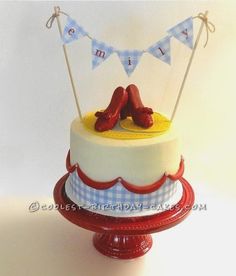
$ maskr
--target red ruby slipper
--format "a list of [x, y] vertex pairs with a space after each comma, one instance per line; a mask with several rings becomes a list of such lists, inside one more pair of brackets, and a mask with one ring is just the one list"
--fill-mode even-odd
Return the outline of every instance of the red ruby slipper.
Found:
[[128, 94], [126, 90], [122, 87], [117, 87], [114, 92], [110, 103], [107, 108], [103, 111], [99, 111], [95, 113], [95, 116], [98, 117], [98, 118], [95, 124], [95, 129], [100, 132], [101, 132], [112, 129], [116, 124], [118, 120], [120, 117], [120, 113], [123, 107], [127, 105], [128, 99]]
[[145, 107], [144, 106], [140, 97], [139, 90], [133, 83], [126, 88], [126, 90], [128, 94], [128, 102], [126, 106], [122, 109], [121, 114], [121, 119], [125, 119], [128, 116], [132, 116], [132, 118], [135, 124], [144, 128], [148, 128], [152, 126], [153, 124], [153, 119], [151, 115], [152, 113], [153, 115], [153, 111], [151, 108]]

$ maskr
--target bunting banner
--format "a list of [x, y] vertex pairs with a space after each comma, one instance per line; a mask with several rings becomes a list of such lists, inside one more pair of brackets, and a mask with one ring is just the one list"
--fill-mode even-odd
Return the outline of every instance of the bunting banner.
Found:
[[128, 76], [132, 74], [137, 66], [141, 58], [144, 53], [148, 53], [162, 61], [167, 64], [171, 65], [171, 38], [173, 37], [178, 40], [189, 48], [193, 50], [193, 17], [190, 17], [171, 28], [167, 31], [168, 35], [158, 41], [149, 47], [145, 50], [119, 50], [109, 45], [104, 42], [99, 41], [91, 37], [82, 27], [77, 24], [77, 22], [68, 16], [67, 19], [62, 36], [62, 42], [65, 44], [72, 42], [86, 36], [91, 40], [92, 64], [92, 69], [94, 69], [104, 62], [108, 57], [114, 53], [117, 54], [124, 69]]

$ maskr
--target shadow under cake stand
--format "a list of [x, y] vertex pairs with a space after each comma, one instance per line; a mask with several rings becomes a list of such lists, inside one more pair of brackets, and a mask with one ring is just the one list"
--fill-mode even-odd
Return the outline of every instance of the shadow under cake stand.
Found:
[[[194, 192], [190, 184], [182, 177], [178, 180], [181, 182], [183, 190], [182, 197], [179, 202], [170, 209], [153, 215], [132, 217], [115, 217], [98, 214], [84, 209], [74, 204], [67, 196], [65, 190], [65, 184], [69, 174], [65, 174], [56, 184], [54, 190], [54, 202], [60, 206], [58, 209], [63, 216], [71, 222], [81, 227], [94, 232], [93, 243], [96, 249], [101, 253], [107, 256], [120, 259], [130, 259], [142, 256], [149, 251], [152, 245], [152, 236], [149, 234], [165, 230], [176, 225], [184, 220], [191, 210], [194, 203]], [[66, 208], [66, 206], [72, 206], [72, 203], [75, 208]]]

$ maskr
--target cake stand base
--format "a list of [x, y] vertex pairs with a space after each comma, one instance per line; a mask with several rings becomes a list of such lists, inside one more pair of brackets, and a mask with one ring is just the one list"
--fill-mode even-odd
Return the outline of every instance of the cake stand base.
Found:
[[152, 246], [152, 238], [150, 234], [144, 235], [120, 235], [110, 234], [96, 233], [93, 238], [93, 243], [96, 249], [101, 253], [107, 256], [120, 259], [130, 259], [142, 256], [149, 251]]
[[182, 199], [170, 209], [153, 215], [133, 217], [115, 217], [98, 214], [76, 206], [76, 208], [65, 208], [75, 205], [67, 196], [65, 190], [65, 184], [69, 174], [66, 174], [58, 181], [54, 189], [54, 198], [55, 202], [60, 207], [58, 210], [67, 220], [79, 226], [94, 232], [93, 244], [98, 251], [103, 254], [110, 257], [120, 259], [132, 259], [143, 255], [148, 252], [152, 245], [152, 238], [150, 234], [168, 229], [183, 221], [187, 216], [191, 210], [194, 203], [194, 192], [190, 184], [182, 177], [178, 180], [181, 182], [183, 189]]

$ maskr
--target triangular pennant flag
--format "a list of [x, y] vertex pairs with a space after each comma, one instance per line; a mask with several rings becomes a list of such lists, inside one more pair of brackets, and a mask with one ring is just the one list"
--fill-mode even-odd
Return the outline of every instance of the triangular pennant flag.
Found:
[[127, 50], [123, 51], [117, 51], [117, 53], [123, 66], [125, 70], [129, 77], [131, 74], [135, 69], [138, 64], [139, 61], [143, 53], [143, 51], [133, 50]]
[[168, 36], [164, 38], [148, 48], [147, 51], [148, 52], [157, 58], [169, 64], [171, 63], [170, 48], [170, 36]]
[[100, 42], [94, 39], [92, 39], [92, 57], [93, 55], [92, 62], [92, 66], [93, 70], [95, 68], [108, 58], [114, 51], [114, 48], [105, 44], [104, 42]]
[[69, 17], [67, 17], [67, 22], [64, 28], [63, 34], [62, 36], [62, 40], [64, 44], [66, 44], [78, 39], [88, 34], [83, 28], [84, 27], [79, 26], [76, 22], [76, 21]]
[[181, 42], [188, 46], [188, 47], [192, 49], [193, 47], [193, 19], [194, 18], [190, 17], [188, 18], [167, 31], [167, 32], [173, 36]]

